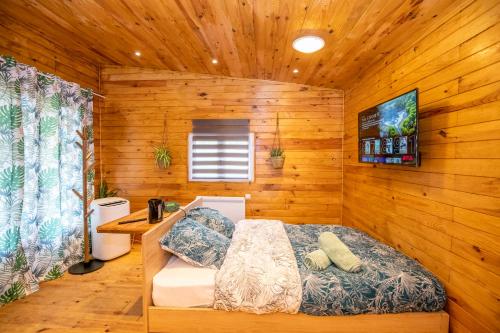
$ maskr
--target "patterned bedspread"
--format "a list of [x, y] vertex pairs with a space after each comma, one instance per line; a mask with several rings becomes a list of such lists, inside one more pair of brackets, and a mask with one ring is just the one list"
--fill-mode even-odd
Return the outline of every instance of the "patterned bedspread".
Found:
[[229, 311], [242, 311], [260, 314], [274, 312], [297, 313], [301, 304], [302, 294], [301, 281], [294, 253], [286, 232], [281, 221], [267, 220], [244, 220], [237, 223], [230, 246], [226, 254], [225, 260], [216, 276], [214, 308]]
[[[446, 295], [443, 286], [435, 277], [416, 261], [377, 241], [360, 231], [346, 227], [330, 225], [291, 225], [285, 224], [285, 228], [295, 253], [302, 282], [302, 303], [299, 311], [311, 315], [346, 315], [368, 313], [426, 312], [443, 310], [446, 300]], [[363, 263], [363, 270], [359, 273], [348, 273], [337, 268], [333, 265], [322, 271], [311, 271], [304, 266], [304, 257], [310, 252], [318, 248], [318, 237], [320, 233], [325, 231], [330, 231], [337, 235]]]

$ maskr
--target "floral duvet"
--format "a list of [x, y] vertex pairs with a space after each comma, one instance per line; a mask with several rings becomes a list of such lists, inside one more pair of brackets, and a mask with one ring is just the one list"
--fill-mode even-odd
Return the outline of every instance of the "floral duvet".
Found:
[[274, 312], [297, 313], [302, 300], [302, 285], [293, 250], [282, 222], [273, 220], [243, 220], [238, 223], [233, 234], [232, 240], [223, 263], [216, 276], [214, 308], [229, 311], [242, 311], [260, 314]]
[[[416, 261], [407, 257], [394, 249], [379, 242], [360, 231], [351, 228], [333, 225], [291, 225], [284, 225], [294, 251], [302, 283], [302, 301], [299, 311], [311, 315], [349, 315], [367, 313], [425, 312], [442, 310], [446, 302], [446, 295], [443, 286], [435, 277]], [[363, 270], [359, 273], [349, 273], [341, 270], [332, 265], [323, 271], [310, 271], [304, 264], [304, 259], [308, 252], [318, 249], [318, 237], [320, 232], [330, 231], [337, 235], [363, 263]]]

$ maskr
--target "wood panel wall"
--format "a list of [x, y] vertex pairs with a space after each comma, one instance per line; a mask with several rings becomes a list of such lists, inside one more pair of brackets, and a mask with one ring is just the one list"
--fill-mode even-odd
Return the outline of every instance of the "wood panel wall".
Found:
[[[64, 46], [48, 39], [38, 31], [33, 30], [5, 16], [0, 19], [0, 28], [2, 32], [0, 35], [0, 54], [14, 57], [19, 62], [27, 64], [36, 67], [38, 70], [56, 75], [67, 81], [78, 83], [81, 87], [93, 89], [95, 91], [99, 91], [99, 69], [98, 65], [76, 53], [68, 51]], [[95, 133], [98, 134], [99, 116], [99, 111], [102, 101], [99, 97], [94, 96], [94, 123]], [[98, 153], [99, 139], [98, 135], [95, 136], [96, 156], [96, 165], [99, 166], [99, 158]], [[99, 172], [98, 166], [95, 171]], [[96, 183], [99, 175], [97, 173]]]
[[[361, 229], [415, 258], [440, 278], [446, 286], [449, 298], [448, 310], [451, 315], [451, 331], [456, 332], [499, 332], [500, 328], [500, 128], [500, 42], [500, 2], [482, 0], [473, 2], [459, 13], [447, 18], [437, 29], [430, 31], [408, 49], [396, 49], [386, 56], [386, 60], [365, 73], [346, 89], [345, 114], [343, 222]], [[357, 115], [361, 111], [414, 88], [420, 89], [420, 137], [422, 164], [420, 168], [377, 166], [358, 163]]]
[[[341, 91], [295, 84], [260, 80], [240, 79], [216, 76], [125, 67], [104, 67], [102, 71], [103, 92], [106, 96], [102, 128], [102, 154], [106, 180], [114, 187], [120, 188], [120, 195], [130, 199], [133, 210], [145, 207], [148, 198], [164, 196], [168, 199], [186, 203], [198, 195], [216, 195], [239, 196], [249, 193], [252, 197], [247, 203], [247, 216], [255, 218], [278, 218], [291, 223], [336, 223], [340, 222], [341, 206], [343, 111], [343, 95]], [[227, 183], [188, 182], [187, 153], [188, 134], [192, 128], [191, 119], [250, 119], [250, 126], [256, 137], [256, 158], [255, 181], [251, 183]], [[168, 143], [173, 153], [173, 165], [167, 170], [159, 170], [155, 165], [153, 157], [153, 146], [162, 142], [163, 120], [166, 115]], [[282, 143], [286, 152], [286, 162], [283, 170], [272, 169], [268, 156], [273, 142], [276, 116], [279, 112]]]

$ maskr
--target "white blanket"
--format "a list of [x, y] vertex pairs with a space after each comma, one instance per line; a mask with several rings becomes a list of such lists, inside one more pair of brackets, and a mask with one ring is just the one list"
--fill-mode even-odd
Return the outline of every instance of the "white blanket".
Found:
[[223, 264], [216, 276], [215, 299], [214, 308], [229, 311], [244, 311], [259, 314], [275, 312], [297, 313], [301, 304], [302, 294], [302, 285], [294, 253], [282, 222], [274, 220], [242, 220], [237, 225]]

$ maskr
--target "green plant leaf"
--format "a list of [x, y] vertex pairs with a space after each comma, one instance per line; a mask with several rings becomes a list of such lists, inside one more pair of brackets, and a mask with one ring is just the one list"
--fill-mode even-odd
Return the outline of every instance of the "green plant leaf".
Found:
[[101, 198], [112, 197], [116, 196], [119, 190], [120, 189], [108, 189], [108, 185], [106, 181], [104, 180], [100, 182], [99, 186], [98, 197]]
[[171, 153], [169, 149], [164, 145], [160, 145], [162, 146], [155, 147], [154, 150], [154, 156], [156, 163], [159, 168], [167, 168], [171, 165], [172, 159]]
[[21, 83], [20, 79], [16, 79], [14, 83], [14, 90], [16, 94], [20, 94], [21, 92]]
[[11, 302], [17, 299], [22, 298], [25, 294], [25, 290], [21, 282], [16, 280], [6, 292], [1, 295], [0, 296], [0, 304], [6, 304]]
[[179, 203], [175, 202], [165, 202], [163, 208], [164, 206], [164, 211], [171, 213], [176, 211], [179, 210], [180, 206]]
[[10, 191], [19, 189], [24, 186], [24, 169], [19, 166], [14, 166], [5, 169], [0, 172], [0, 191], [5, 191], [10, 192]]
[[21, 126], [22, 118], [22, 112], [20, 106], [10, 105], [4, 105], [0, 107], [0, 129], [8, 129], [13, 130]]
[[23, 270], [26, 268], [27, 264], [26, 255], [25, 257], [24, 251], [17, 251], [14, 263], [13, 270], [14, 272], [18, 272]]
[[277, 148], [272, 148], [271, 153], [270, 151], [270, 156], [273, 157], [280, 157], [284, 155], [284, 150], [282, 148], [276, 147]]
[[52, 267], [46, 275], [45, 278], [45, 280], [53, 280], [58, 278], [62, 276], [63, 274], [63, 272], [60, 266], [58, 265], [56, 265]]
[[51, 244], [57, 236], [58, 232], [60, 229], [60, 220], [58, 219], [49, 219], [51, 220], [45, 222], [40, 225], [39, 230], [39, 234], [38, 234], [40, 242], [43, 244]]
[[93, 128], [92, 126], [85, 126], [84, 131], [86, 131], [87, 137], [90, 141], [94, 137], [94, 133]]
[[50, 98], [50, 104], [53, 109], [59, 110], [61, 107], [62, 103], [61, 94], [59, 93], [54, 93]]
[[37, 83], [38, 87], [42, 90], [44, 90], [53, 83], [54, 80], [44, 75], [37, 75]]
[[45, 117], [40, 119], [40, 132], [41, 136], [50, 136], [55, 134], [57, 130], [58, 126], [58, 122], [56, 118], [54, 117]]
[[23, 137], [16, 143], [16, 147], [18, 155], [22, 158], [24, 155], [24, 137]]
[[0, 236], [0, 253], [4, 256], [9, 256], [13, 254], [17, 249], [19, 244], [20, 238], [19, 227], [16, 227], [8, 229], [1, 235]]
[[81, 89], [80, 91], [82, 96], [86, 98], [89, 98], [93, 96], [92, 94], [92, 90], [90, 89]]
[[39, 172], [38, 177], [38, 182], [40, 190], [44, 191], [51, 187], [55, 186], [57, 184], [58, 176], [58, 170], [56, 169], [46, 169], [48, 170], [43, 170]]
[[96, 169], [92, 168], [87, 172], [87, 178], [88, 176], [87, 180], [88, 182], [93, 184], [94, 183], [95, 175], [95, 170]]
[[79, 115], [79, 119], [82, 120], [84, 117], [86, 110], [86, 109], [83, 104], [79, 106], [78, 111]]
[[4, 56], [4, 58], [6, 66], [11, 67], [15, 66], [17, 63], [14, 57], [10, 56]]

